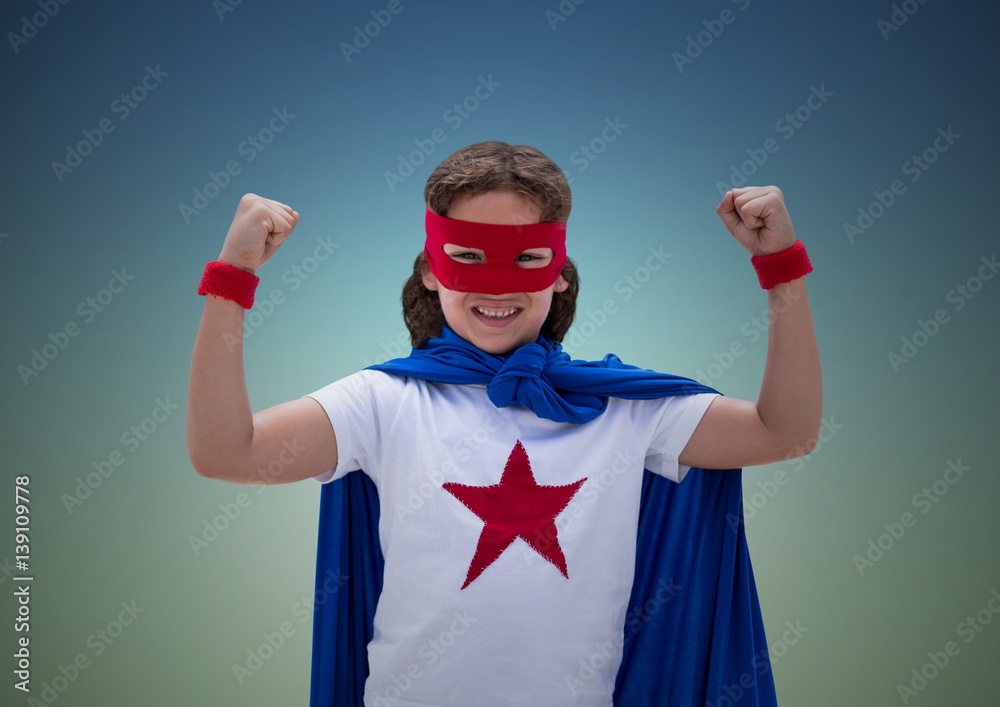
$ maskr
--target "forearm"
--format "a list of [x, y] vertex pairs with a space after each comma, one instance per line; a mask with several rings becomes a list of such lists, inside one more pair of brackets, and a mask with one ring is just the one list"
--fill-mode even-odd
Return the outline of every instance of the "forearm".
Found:
[[243, 330], [245, 309], [236, 302], [213, 295], [206, 295], [203, 314], [193, 351], [189, 379], [186, 431], [188, 451], [192, 464], [199, 473], [208, 476], [217, 474], [248, 454], [253, 438], [253, 418], [248, 397], [243, 362]]
[[787, 453], [799, 456], [811, 450], [818, 434], [822, 415], [822, 385], [818, 346], [807, 292], [806, 275], [795, 280], [777, 285], [768, 291], [768, 301], [771, 323], [769, 327], [767, 359], [760, 393], [757, 404], [758, 414], [766, 427]]

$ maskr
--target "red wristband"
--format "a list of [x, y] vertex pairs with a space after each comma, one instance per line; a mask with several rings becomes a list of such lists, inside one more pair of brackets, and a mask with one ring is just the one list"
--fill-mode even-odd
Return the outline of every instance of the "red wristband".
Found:
[[230, 264], [219, 261], [212, 261], [207, 263], [198, 289], [198, 295], [213, 294], [237, 302], [246, 309], [253, 307], [255, 290], [261, 279], [253, 273]]
[[797, 279], [813, 271], [812, 265], [807, 254], [804, 244], [801, 240], [797, 240], [792, 246], [782, 251], [772, 254], [752, 257], [751, 262], [758, 275], [760, 286], [765, 289], [770, 289], [779, 284]]

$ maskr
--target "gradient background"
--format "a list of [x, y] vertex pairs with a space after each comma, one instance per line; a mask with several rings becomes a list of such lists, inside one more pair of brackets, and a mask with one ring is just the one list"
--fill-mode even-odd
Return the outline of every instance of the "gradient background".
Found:
[[[348, 63], [340, 46], [388, 3], [243, 2], [224, 14], [205, 0], [181, 3], [69, 2], [22, 46], [4, 46], [0, 274], [3, 308], [1, 441], [8, 500], [0, 504], [3, 703], [23, 704], [27, 697], [13, 689], [13, 476], [31, 475], [32, 695], [82, 652], [91, 662], [56, 700], [58, 705], [307, 704], [316, 534], [319, 487], [311, 481], [256, 490], [202, 478], [191, 469], [184, 437], [187, 374], [204, 301], [195, 292], [205, 262], [217, 257], [240, 196], [251, 191], [292, 204], [302, 215], [296, 233], [261, 272], [260, 296], [278, 288], [287, 296], [245, 341], [246, 377], [254, 411], [296, 398], [388, 355], [406, 355], [398, 295], [422, 241], [423, 186], [433, 166], [460, 147], [489, 138], [537, 146], [574, 179], [569, 248], [582, 273], [581, 314], [566, 347], [575, 357], [593, 359], [613, 350], [627, 362], [702, 379], [730, 396], [756, 400], [763, 371], [767, 336], [752, 341], [744, 327], [768, 305], [742, 248], [730, 238], [714, 212], [722, 182], [771, 136], [781, 145], [748, 182], [779, 185], [816, 268], [809, 281], [825, 382], [824, 417], [839, 428], [807, 459], [745, 470], [747, 529], [769, 642], [779, 642], [787, 620], [808, 628], [807, 635], [772, 660], [781, 705], [899, 705], [897, 687], [953, 639], [962, 649], [909, 705], [997, 705], [1000, 619], [986, 608], [992, 590], [1000, 589], [996, 348], [1000, 278], [989, 281], [957, 312], [947, 295], [996, 253], [997, 62], [994, 5], [929, 0], [885, 40], [877, 23], [893, 14], [891, 3], [585, 2], [553, 26], [547, 18], [558, 2], [410, 2]], [[897, 178], [907, 191], [853, 244], [842, 228]], [[105, 117], [116, 127], [73, 171], [58, 180], [51, 165]], [[187, 223], [178, 206], [234, 158], [243, 171]], [[887, 356], [941, 307], [952, 318], [896, 372]], [[295, 633], [242, 685], [232, 669], [286, 620]], [[852, 559], [909, 510], [917, 522], [862, 575]], [[394, 190], [383, 176], [438, 127], [448, 138]], [[71, 321], [81, 330], [45, 369], [25, 382], [17, 370]], [[249, 163], [237, 147], [283, 106], [296, 117]], [[189, 539], [245, 491], [252, 503], [198, 555]], [[680, 72], [673, 56], [728, 7], [736, 19]], [[149, 64], [170, 74], [123, 120], [111, 103], [139, 83]], [[901, 169], [948, 127], [960, 136], [915, 183]], [[80, 480], [118, 449], [126, 461], [79, 505], [65, 504]], [[911, 499], [942, 476], [950, 459], [971, 468], [924, 514]], [[834, 94], [787, 139], [775, 122], [804, 103], [814, 85]], [[107, 285], [115, 268], [135, 277], [91, 322], [77, 308]], [[120, 437], [151, 414], [160, 398], [180, 406], [133, 451]], [[625, 301], [620, 283], [658, 246], [673, 256]], [[501, 85], [458, 126], [444, 115], [490, 74]], [[307, 263], [320, 237], [339, 243], [334, 254], [293, 290], [290, 269]], [[39, 4], [17, 0], [0, 11], [0, 30], [18, 35]], [[99, 653], [97, 631], [116, 621], [124, 600], [145, 610]], [[958, 624], [983, 609], [992, 622], [967, 643], [956, 633]], [[620, 307], [600, 328], [578, 326], [609, 297]], [[735, 341], [746, 349], [725, 368], [707, 369]], [[612, 143], [600, 140], [606, 118], [627, 125]], [[749, 500], [781, 470], [789, 483]]]

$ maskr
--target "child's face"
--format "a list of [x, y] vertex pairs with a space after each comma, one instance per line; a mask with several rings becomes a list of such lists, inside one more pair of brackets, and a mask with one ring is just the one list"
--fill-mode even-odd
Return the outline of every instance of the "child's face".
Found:
[[[549, 311], [553, 293], [565, 291], [569, 286], [561, 274], [554, 284], [541, 291], [494, 295], [463, 292], [448, 289], [424, 266], [422, 281], [427, 288], [438, 292], [441, 305], [447, 324], [455, 333], [487, 353], [506, 354], [524, 344], [536, 341]], [[460, 220], [494, 224], [520, 224], [539, 223], [541, 209], [525, 197], [511, 190], [498, 190], [472, 196], [458, 195], [448, 209], [448, 217]], [[545, 267], [554, 255], [549, 247], [525, 250], [518, 259], [521, 267], [530, 268]], [[463, 262], [483, 262], [484, 255], [481, 250], [445, 244], [444, 252], [455, 260]]]

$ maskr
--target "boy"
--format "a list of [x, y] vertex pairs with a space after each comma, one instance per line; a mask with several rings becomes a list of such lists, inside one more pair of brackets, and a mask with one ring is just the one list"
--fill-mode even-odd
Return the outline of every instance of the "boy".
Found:
[[[611, 704], [635, 564], [636, 527], [644, 469], [680, 484], [692, 467], [700, 474], [781, 460], [812, 451], [819, 430], [821, 407], [820, 367], [801, 263], [789, 260], [797, 243], [778, 188], [741, 188], [728, 193], [716, 209], [732, 236], [751, 253], [774, 312], [763, 384], [757, 404], [725, 397], [693, 382], [688, 393], [643, 393], [645, 371], [625, 371], [618, 360], [570, 365], [557, 346], [572, 322], [578, 278], [564, 247], [571, 196], [561, 170], [534, 148], [491, 141], [458, 150], [433, 171], [425, 188], [427, 239], [403, 293], [404, 316], [415, 349], [410, 357], [358, 372], [301, 398], [251, 415], [242, 371], [242, 351], [228, 352], [224, 333], [239, 339], [243, 310], [251, 305], [256, 271], [294, 230], [299, 214], [284, 204], [249, 194], [242, 199], [216, 266], [210, 263], [201, 289], [208, 297], [192, 360], [187, 432], [191, 464], [203, 476], [248, 484], [251, 471], [279, 456], [283, 443], [295, 436], [305, 450], [272, 482], [283, 483], [311, 477], [323, 482], [345, 479], [349, 471], [364, 470], [377, 489], [380, 514], [377, 537], [385, 558], [384, 580], [367, 649], [371, 673], [365, 685], [365, 705]], [[776, 253], [785, 271], [768, 284]], [[592, 659], [596, 647], [608, 647], [598, 667]], [[415, 491], [423, 502], [407, 504]], [[580, 664], [595, 668], [583, 676]]]

